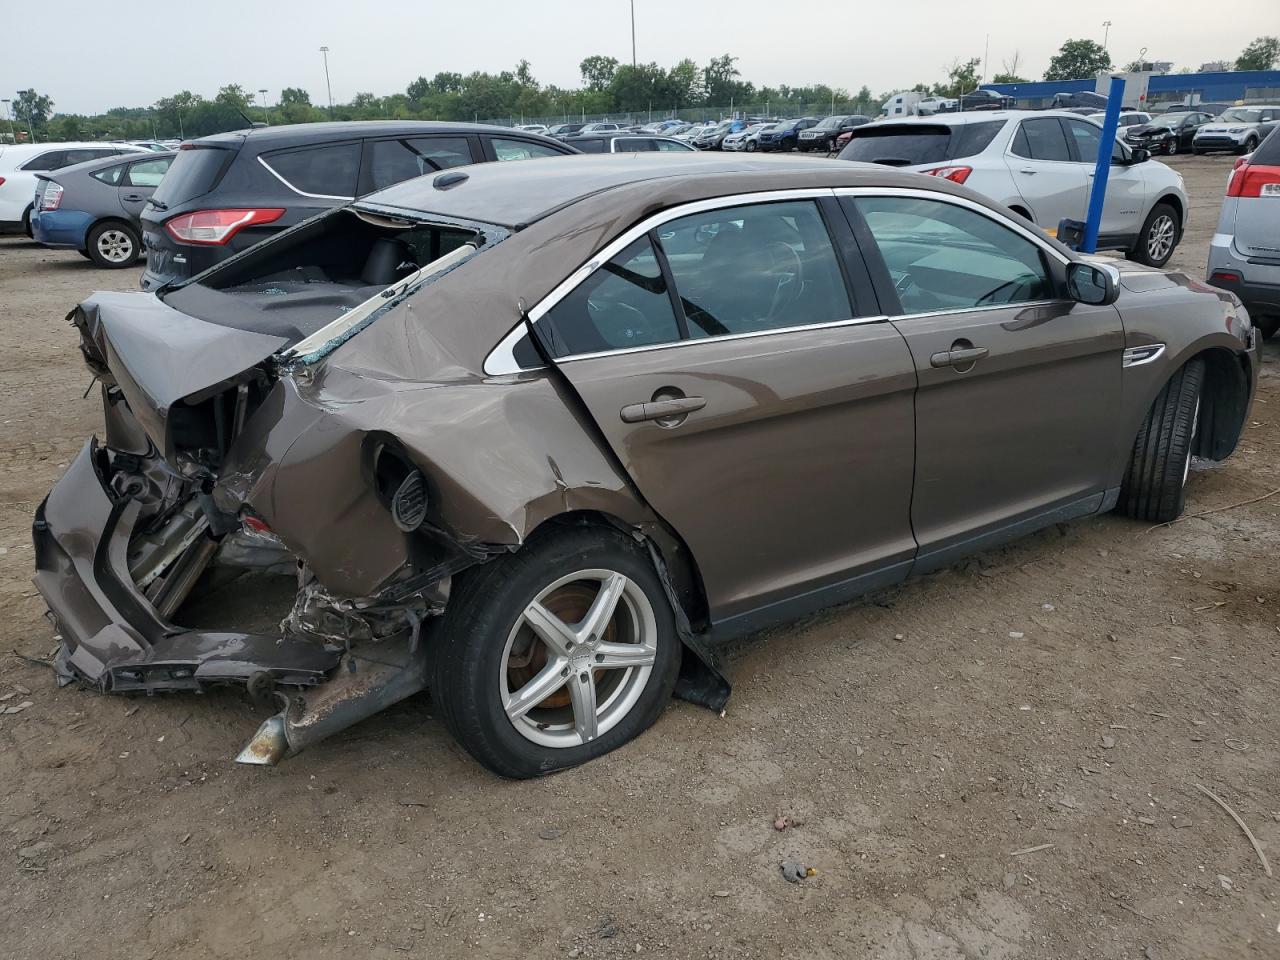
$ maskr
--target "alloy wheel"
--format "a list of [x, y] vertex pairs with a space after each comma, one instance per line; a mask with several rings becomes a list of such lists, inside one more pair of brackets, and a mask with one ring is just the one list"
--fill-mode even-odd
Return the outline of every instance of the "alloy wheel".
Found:
[[1164, 261], [1172, 251], [1176, 236], [1176, 226], [1171, 216], [1165, 214], [1158, 217], [1153, 221], [1148, 234], [1147, 245], [1150, 259], [1158, 263]]
[[97, 250], [104, 260], [113, 263], [126, 263], [134, 256], [134, 246], [132, 238], [122, 230], [109, 229], [102, 232], [99, 236], [96, 243]]
[[500, 664], [499, 690], [504, 711], [515, 729], [526, 739], [546, 747], [567, 748], [589, 743], [617, 725], [636, 706], [651, 676], [657, 654], [657, 624], [654, 610], [641, 586], [622, 574], [608, 569], [588, 569], [561, 577], [540, 591], [526, 607], [508, 635]]

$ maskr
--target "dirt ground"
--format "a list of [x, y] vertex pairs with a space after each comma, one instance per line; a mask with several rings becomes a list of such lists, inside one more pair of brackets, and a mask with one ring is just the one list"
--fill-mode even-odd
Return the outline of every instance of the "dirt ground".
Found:
[[[1280, 877], [1268, 878], [1241, 829], [1194, 785], [1208, 787], [1241, 815], [1280, 870], [1280, 589], [1280, 497], [1153, 530], [1111, 515], [1048, 531], [863, 602], [752, 639], [727, 653], [735, 691], [724, 718], [679, 702], [640, 740], [587, 767], [532, 783], [501, 782], [484, 772], [449, 740], [424, 694], [274, 769], [238, 767], [230, 760], [268, 711], [235, 693], [128, 700], [55, 686], [49, 670], [10, 655], [48, 656], [53, 640], [31, 577], [30, 513], [101, 417], [64, 314], [93, 289], [136, 289], [137, 271], [98, 271], [80, 256], [6, 238], [0, 242], [0, 691], [0, 707], [31, 706], [0, 721], [0, 953], [15, 958], [246, 958], [618, 957], [650, 954], [683, 958], [870, 957], [896, 960], [1280, 957]], [[1190, 514], [1252, 499], [1280, 488], [1280, 351], [1271, 345], [1245, 439], [1231, 461], [1192, 472]], [[1194, 198], [1191, 226], [1173, 264], [1202, 275], [1230, 158], [1176, 158]], [[817, 875], [792, 885], [779, 874], [783, 858], [814, 866]], [[209, 600], [270, 615], [260, 599], [237, 594]], [[776, 817], [800, 821], [779, 832]]]

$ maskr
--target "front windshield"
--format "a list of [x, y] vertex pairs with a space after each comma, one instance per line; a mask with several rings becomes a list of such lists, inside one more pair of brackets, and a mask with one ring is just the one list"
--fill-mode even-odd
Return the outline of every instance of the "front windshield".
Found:
[[841, 117], [834, 116], [825, 118], [816, 125], [815, 129], [831, 129], [839, 126], [840, 122], [844, 119]]
[[1261, 110], [1252, 109], [1237, 108], [1224, 111], [1218, 118], [1219, 121], [1228, 122], [1258, 122], [1261, 118]]
[[1178, 126], [1190, 114], [1180, 113], [1166, 114], [1159, 117], [1150, 122], [1150, 126], [1157, 128], [1173, 128]]
[[789, 121], [784, 121], [776, 125], [774, 129], [780, 131], [788, 130], [794, 128], [799, 121], [795, 120], [787, 120]]

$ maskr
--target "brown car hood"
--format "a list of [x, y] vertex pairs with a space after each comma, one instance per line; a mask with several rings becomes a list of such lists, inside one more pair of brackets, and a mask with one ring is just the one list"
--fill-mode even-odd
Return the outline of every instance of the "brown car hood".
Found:
[[168, 456], [173, 452], [168, 427], [172, 405], [224, 381], [270, 357], [288, 344], [288, 338], [230, 328], [200, 320], [170, 308], [154, 294], [99, 292], [84, 302], [67, 317], [81, 330], [81, 348], [91, 369], [99, 378], [118, 387], [150, 439]]

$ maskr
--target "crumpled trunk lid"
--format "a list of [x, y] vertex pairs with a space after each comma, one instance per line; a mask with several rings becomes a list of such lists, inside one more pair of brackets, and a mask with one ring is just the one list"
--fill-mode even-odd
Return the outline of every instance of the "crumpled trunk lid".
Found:
[[202, 321], [169, 307], [155, 295], [143, 293], [98, 292], [81, 304], [68, 318], [80, 329], [86, 362], [97, 377], [118, 387], [141, 426], [167, 459], [174, 453], [170, 411], [181, 401], [214, 387], [257, 365], [288, 345], [289, 338], [243, 330]]

